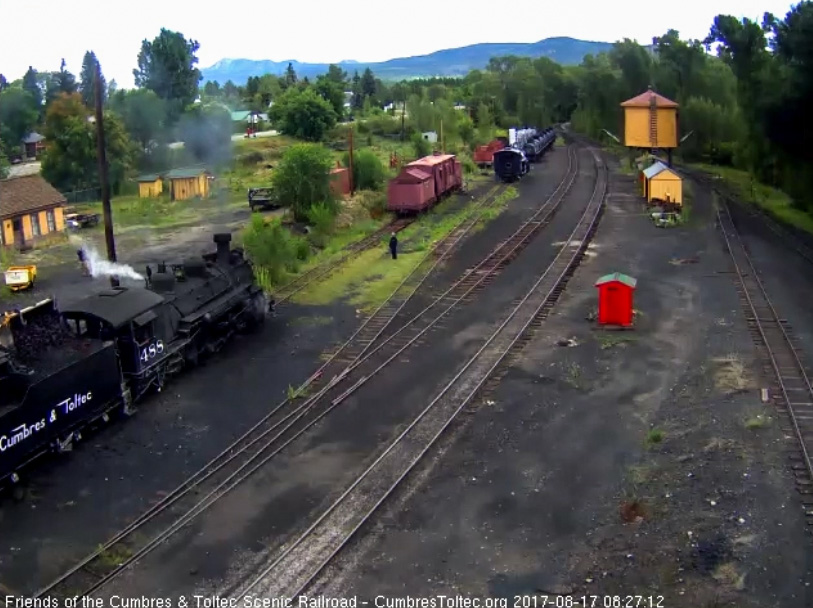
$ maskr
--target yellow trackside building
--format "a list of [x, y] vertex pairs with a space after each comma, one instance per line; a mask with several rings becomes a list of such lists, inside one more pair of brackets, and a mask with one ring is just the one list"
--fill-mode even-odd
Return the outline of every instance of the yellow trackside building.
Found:
[[678, 147], [678, 104], [655, 92], [651, 89], [620, 104], [624, 112], [624, 146], [634, 148], [671, 150]]

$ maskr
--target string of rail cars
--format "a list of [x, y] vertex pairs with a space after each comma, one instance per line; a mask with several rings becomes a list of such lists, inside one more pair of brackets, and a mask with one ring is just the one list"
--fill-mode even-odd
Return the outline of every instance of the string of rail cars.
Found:
[[[263, 321], [270, 304], [254, 280], [251, 267], [240, 249], [229, 250], [229, 234], [216, 234], [217, 252], [170, 267], [160, 263], [155, 273], [148, 267], [145, 286], [120, 288], [93, 295], [71, 306], [59, 308], [54, 300], [46, 300], [23, 310], [4, 314], [0, 328], [0, 487], [8, 481], [19, 482], [19, 470], [47, 451], [68, 452], [87, 426], [108, 421], [116, 412], [131, 416], [137, 403], [154, 390], [160, 391], [169, 378], [220, 349], [235, 332], [254, 328]], [[371, 236], [348, 247], [345, 255], [328, 266], [314, 269], [282, 289], [283, 300], [327, 274], [353, 254], [377, 245], [384, 231], [396, 232], [410, 224], [417, 213], [423, 212], [463, 187], [461, 162], [453, 155], [434, 154], [405, 165], [387, 188], [387, 208], [401, 216]], [[538, 159], [552, 144], [556, 135], [551, 129], [510, 129], [509, 146], [500, 153], [520, 152], [524, 158]], [[504, 176], [507, 163], [497, 162], [494, 172]]]
[[[455, 246], [478, 222], [482, 214], [496, 201], [503, 186], [495, 186], [485, 200], [474, 208], [448, 236], [436, 244], [415, 269], [351, 338], [340, 347], [322, 367], [297, 389], [297, 393], [274, 407], [262, 420], [181, 486], [168, 494], [147, 512], [76, 566], [40, 591], [39, 595], [60, 593], [64, 590], [83, 588], [87, 594], [104, 586], [160, 545], [275, 457], [368, 382], [390, 366], [406, 351], [418, 343], [426, 333], [464, 304], [525, 248], [537, 232], [549, 222], [571, 188], [578, 174], [578, 157], [572, 148], [568, 153], [569, 166], [558, 187], [512, 236], [500, 244], [473, 269], [460, 278], [441, 295], [432, 297], [430, 304], [408, 320], [402, 312], [406, 303], [412, 299], [435, 268], [445, 260]], [[113, 568], [105, 564], [104, 555], [111, 552], [124, 552], [130, 557]]]

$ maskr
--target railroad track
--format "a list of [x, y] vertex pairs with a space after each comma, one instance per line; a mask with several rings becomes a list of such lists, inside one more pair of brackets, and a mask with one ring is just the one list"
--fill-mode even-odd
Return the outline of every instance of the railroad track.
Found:
[[790, 433], [798, 440], [798, 452], [791, 456], [793, 470], [805, 510], [805, 517], [808, 525], [813, 525], [813, 445], [813, 387], [805, 369], [801, 356], [788, 324], [777, 312], [737, 230], [726, 201], [722, 200], [717, 211], [717, 218], [738, 278], [738, 291], [744, 308], [749, 329], [756, 343], [762, 347], [765, 371], [774, 376], [772, 398], [779, 410], [787, 414], [791, 429]]
[[293, 296], [317, 281], [324, 278], [333, 272], [353, 256], [378, 246], [384, 236], [392, 232], [399, 232], [413, 223], [417, 217], [402, 217], [394, 220], [365, 237], [346, 246], [339, 257], [314, 267], [298, 276], [290, 282], [280, 287], [275, 295], [275, 303], [279, 304], [289, 300]]
[[[317, 391], [288, 413], [282, 409], [295, 400], [287, 399], [278, 405], [262, 420], [206, 466], [94, 552], [37, 593], [37, 598], [46, 595], [87, 595], [104, 586], [157, 547], [277, 455], [414, 343], [470, 291], [478, 287], [486, 275], [473, 283], [468, 275], [461, 279], [435, 303], [465, 282], [467, 289], [453, 304], [437, 316], [382, 364], [376, 366], [382, 355], [372, 358], [407, 327], [411, 327], [435, 305], [430, 306], [372, 351], [371, 346], [435, 267], [442, 262], [455, 246], [478, 222], [483, 212], [493, 204], [505, 186], [499, 185], [445, 238], [439, 241], [390, 297], [340, 349], [296, 392], [302, 394], [306, 388]], [[536, 231], [546, 224], [577, 177], [578, 156], [569, 148], [569, 169], [558, 188], [545, 203], [517, 232], [521, 238], [512, 238], [496, 248], [505, 254], [501, 257], [493, 254], [480, 264], [489, 264], [496, 273], [525, 246]], [[339, 395], [340, 384], [362, 365], [368, 373]], [[114, 567], [110, 566], [109, 554], [129, 555]], [[317, 405], [327, 405], [319, 411]]]
[[[208, 486], [215, 485], [215, 489], [205, 495], [204, 500], [208, 499], [265, 448], [260, 441], [288, 419], [278, 420], [283, 408], [294, 400], [289, 398], [280, 403], [262, 420], [203, 468], [79, 563], [37, 593], [37, 597], [69, 589], [71, 595], [76, 595], [78, 589], [83, 589], [83, 595], [94, 591], [114, 578], [129, 565], [156, 547], [179, 528], [171, 524], [179, 517], [201, 512], [200, 488], [206, 481]], [[446, 237], [440, 239], [389, 297], [313, 376], [297, 389], [297, 395], [309, 387], [313, 388], [321, 378], [329, 377], [328, 372], [338, 365], [344, 367], [343, 360], [360, 358], [373, 339], [381, 333], [437, 266], [447, 259], [459, 242], [474, 228], [485, 211], [494, 205], [505, 190], [505, 185], [497, 185], [490, 190]], [[110, 565], [110, 554], [130, 555], [114, 567]], [[144, 535], [144, 526], [159, 528], [153, 531], [154, 536]]]
[[471, 402], [484, 384], [511, 352], [523, 347], [535, 325], [545, 318], [563, 290], [566, 283], [577, 267], [597, 227], [603, 210], [608, 180], [606, 169], [599, 157], [593, 152], [598, 173], [593, 194], [579, 222], [554, 260], [500, 326], [439, 394], [351, 485], [304, 533], [292, 542], [255, 578], [235, 591], [229, 588], [223, 595], [236, 596], [238, 601], [249, 594], [267, 597], [296, 598], [306, 591], [324, 569], [341, 551], [415, 468], [467, 404]]
[[722, 190], [714, 177], [705, 172], [680, 165], [679, 172], [707, 186], [721, 199], [727, 204], [736, 204], [749, 216], [768, 228], [772, 232], [781, 239], [783, 243], [807, 261], [813, 263], [813, 249], [804, 243], [800, 239], [784, 228], [767, 213], [755, 208], [754, 204], [740, 204], [728, 193]]

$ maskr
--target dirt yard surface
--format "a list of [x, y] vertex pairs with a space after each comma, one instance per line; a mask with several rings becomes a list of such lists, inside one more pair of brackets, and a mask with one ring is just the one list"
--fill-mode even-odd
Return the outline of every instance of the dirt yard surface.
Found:
[[[342, 342], [355, 330], [359, 321], [355, 309], [340, 302], [320, 307], [286, 304], [260, 335], [240, 338], [206, 366], [182, 375], [161, 394], [146, 401], [133, 419], [115, 423], [83, 442], [66, 458], [44, 461], [30, 475], [25, 502], [16, 503], [6, 495], [0, 501], [0, 588], [17, 594], [34, 592], [113, 535], [217, 455], [286, 397], [288, 387], [300, 385], [318, 367], [321, 354], [332, 344]], [[56, 294], [68, 300], [72, 283], [82, 282], [82, 296], [90, 282], [100, 290], [108, 285], [105, 280], [84, 280], [76, 267], [60, 280], [67, 287]], [[195, 244], [187, 249], [185, 255], [199, 254]], [[176, 240], [170, 244], [181, 248], [189, 246]], [[204, 240], [200, 248], [209, 250]]]
[[[731, 277], [729, 260], [714, 225], [711, 194], [697, 187], [689, 226], [659, 230], [644, 216], [631, 178], [616, 175], [594, 246], [534, 340], [509, 367], [498, 388], [471, 406], [432, 456], [310, 592], [335, 596], [422, 596], [457, 594], [513, 598], [518, 595], [572, 594], [574, 599], [587, 595], [588, 605], [649, 605], [641, 603], [613, 603], [611, 596], [664, 596], [659, 606], [804, 606], [811, 602], [811, 545], [785, 453], [795, 444], [783, 436], [772, 406], [760, 403], [759, 387], [765, 386]], [[634, 331], [602, 331], [586, 319], [596, 308], [595, 279], [616, 270], [638, 278], [635, 306], [639, 311]], [[799, 279], [785, 273], [789, 286]]]
[[[537, 237], [525, 256], [519, 258], [476, 300], [445, 320], [444, 326], [431, 334], [425, 346], [419, 346], [399, 360], [395, 367], [376, 377], [267, 466], [221, 500], [174, 539], [141, 562], [134, 570], [104, 589], [103, 595], [153, 593], [176, 595], [200, 588], [217, 589], [225, 578], [233, 582], [254, 569], [274, 549], [309, 524], [309, 515], [330, 503], [400, 430], [415, 416], [493, 330], [493, 323], [502, 317], [517, 294], [515, 282], [532, 280], [531, 272], [539, 269], [539, 256], [552, 258], [555, 252], [549, 243], [568, 234], [588, 199], [593, 187], [594, 171], [587, 155], [583, 179], [579, 180], [556, 220]], [[545, 179], [520, 184], [521, 195], [518, 200], [544, 200], [537, 192], [547, 187]], [[495, 243], [490, 224], [470, 239]], [[552, 178], [557, 184], [562, 176]]]

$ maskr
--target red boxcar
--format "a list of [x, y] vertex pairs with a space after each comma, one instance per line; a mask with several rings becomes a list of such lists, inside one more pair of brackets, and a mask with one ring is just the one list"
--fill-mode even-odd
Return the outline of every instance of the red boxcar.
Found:
[[478, 146], [475, 150], [473, 157], [474, 162], [480, 166], [489, 166], [493, 164], [493, 153], [502, 149], [506, 146], [505, 142], [499, 139], [495, 139], [487, 145], [483, 146]]
[[400, 174], [388, 183], [388, 210], [399, 212], [417, 212], [425, 210], [442, 197], [462, 186], [462, 168], [461, 164], [454, 155], [435, 155], [422, 158], [404, 166]]

